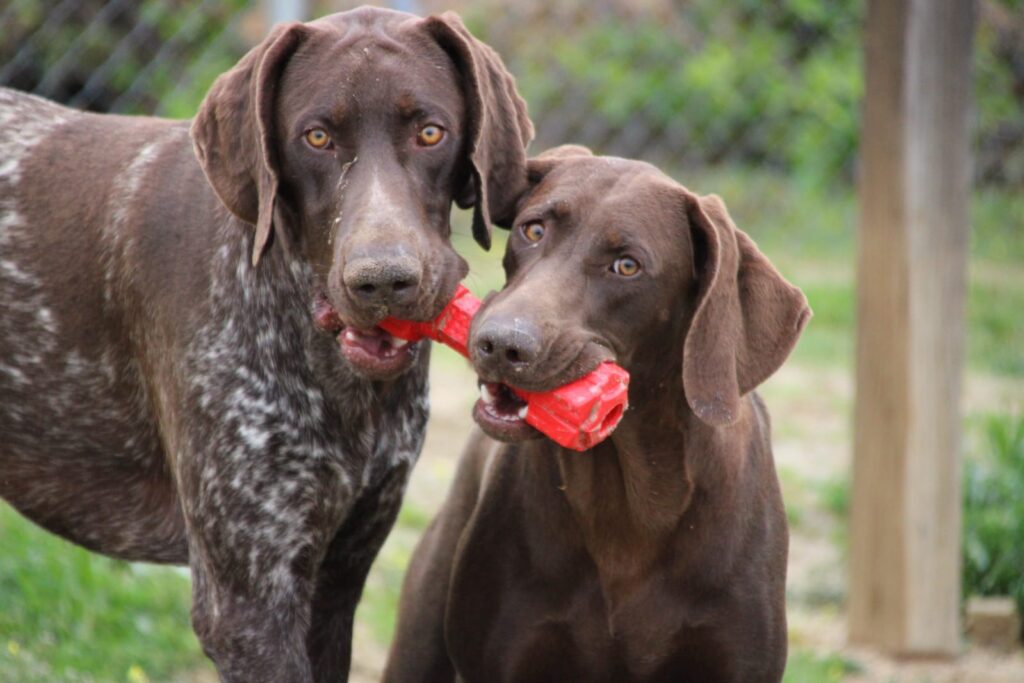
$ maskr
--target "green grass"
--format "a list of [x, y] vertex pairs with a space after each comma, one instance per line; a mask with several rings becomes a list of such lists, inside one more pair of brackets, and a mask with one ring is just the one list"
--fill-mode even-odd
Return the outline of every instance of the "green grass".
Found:
[[137, 682], [166, 680], [174, 672], [194, 668], [204, 660], [189, 622], [190, 587], [188, 578], [172, 568], [135, 565], [101, 557], [63, 541], [28, 522], [6, 505], [0, 505], [0, 535], [3, 551], [0, 555], [0, 683], [123, 681]]
[[407, 499], [401, 509], [395, 526], [376, 560], [357, 610], [356, 621], [368, 624], [375, 639], [382, 644], [390, 643], [394, 631], [402, 580], [416, 543], [430, 521], [431, 515]]
[[808, 485], [804, 477], [790, 467], [779, 465], [777, 471], [782, 491], [788, 525], [793, 530], [800, 528], [804, 520], [807, 509], [810, 502], [808, 495]]
[[790, 652], [783, 683], [840, 683], [850, 674], [857, 673], [860, 669], [851, 661], [835, 654], [817, 654], [807, 650], [797, 649]]

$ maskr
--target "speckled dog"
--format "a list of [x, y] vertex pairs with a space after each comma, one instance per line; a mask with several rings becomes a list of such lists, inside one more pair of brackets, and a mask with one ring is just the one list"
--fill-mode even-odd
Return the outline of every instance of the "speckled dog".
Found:
[[513, 198], [525, 181], [525, 147], [533, 132], [522, 101], [496, 54], [470, 36], [454, 15], [424, 19], [386, 10], [362, 9], [303, 24], [282, 25], [214, 84], [194, 122], [84, 114], [14, 91], [0, 89], [0, 495], [33, 521], [88, 548], [125, 559], [191, 564], [194, 582], [193, 622], [203, 646], [227, 681], [340, 681], [348, 675], [352, 615], [371, 562], [393, 523], [411, 466], [420, 452], [427, 415], [427, 345], [400, 343], [375, 326], [386, 314], [425, 320], [437, 314], [467, 270], [448, 242], [450, 202], [475, 206], [474, 235], [487, 245], [490, 222], [507, 223], [514, 213]]

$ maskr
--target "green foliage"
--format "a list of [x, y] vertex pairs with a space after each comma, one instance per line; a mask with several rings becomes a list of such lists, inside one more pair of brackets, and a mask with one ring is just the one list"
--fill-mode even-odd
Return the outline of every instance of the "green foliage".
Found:
[[[487, 22], [473, 21], [471, 25], [500, 47], [519, 75], [519, 85], [540, 121], [550, 109], [558, 112], [569, 88], [574, 95], [573, 111], [586, 114], [580, 125], [563, 133], [566, 140], [586, 142], [602, 150], [602, 136], [592, 131], [613, 131], [638, 126], [652, 133], [651, 155], [656, 157], [660, 133], [682, 139], [685, 161], [705, 163], [740, 161], [800, 171], [809, 178], [850, 177], [856, 145], [862, 84], [859, 29], [861, 0], [793, 0], [781, 3], [721, 3], [714, 0], [697, 0], [676, 6], [671, 16], [626, 14], [624, 6], [575, 16], [570, 30], [560, 22], [520, 20], [529, 24], [530, 39], [509, 38], [506, 25], [495, 31]], [[550, 145], [564, 140], [546, 140], [540, 129], [541, 140]]]
[[974, 109], [976, 146], [975, 157], [976, 175], [984, 184], [997, 183], [1021, 186], [1024, 182], [1024, 118], [1021, 114], [1024, 104], [1024, 25], [1020, 18], [1024, 15], [1024, 4], [1019, 0], [989, 0], [983, 4], [975, 37], [974, 70], [976, 105]]
[[215, 75], [234, 64], [245, 48], [235, 31], [226, 30], [248, 4], [244, 0], [210, 3], [199, 0], [144, 0], [135, 4], [105, 0], [77, 0], [55, 9], [48, 0], [10, 0], [0, 29], [0, 66], [5, 84], [95, 111], [114, 111], [145, 114], [162, 113], [190, 117]]
[[190, 590], [188, 578], [172, 568], [132, 565], [93, 554], [70, 544], [30, 524], [5, 505], [0, 505], [0, 536], [3, 540], [3, 551], [0, 555], [0, 683], [20, 683], [25, 681], [92, 682], [166, 680], [172, 672], [197, 667], [204, 659], [189, 623]]
[[1017, 601], [1020, 610], [1024, 614], [1024, 498], [1021, 494], [1024, 489], [1024, 414], [987, 416], [974, 425], [978, 437], [975, 451], [965, 461], [963, 488], [963, 592], [965, 597], [976, 595], [986, 596], [1009, 595]]
[[[725, 162], [761, 165], [796, 173], [806, 181], [826, 184], [853, 179], [863, 92], [863, 25], [866, 3], [862, 0], [785, 0], [781, 2], [694, 0], [638, 10], [631, 3], [615, 2], [568, 10], [568, 3], [531, 3], [496, 22], [494, 5], [484, 0], [466, 9], [471, 30], [497, 47], [511, 67], [539, 125], [537, 149], [565, 142], [580, 142], [602, 152], [643, 157], [659, 163], [714, 165]], [[1019, 186], [1024, 180], [1024, 35], [1012, 13], [1019, 12], [1020, 0], [992, 0], [988, 6], [1003, 9], [981, 13], [975, 55], [979, 179], [989, 182]]]

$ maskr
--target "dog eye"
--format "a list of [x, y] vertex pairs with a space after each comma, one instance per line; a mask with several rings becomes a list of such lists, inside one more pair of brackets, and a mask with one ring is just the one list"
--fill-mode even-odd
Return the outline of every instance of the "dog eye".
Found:
[[420, 146], [431, 147], [436, 145], [443, 140], [445, 133], [441, 127], [433, 124], [430, 124], [421, 128], [417, 136], [417, 141]]
[[308, 144], [317, 149], [324, 149], [330, 144], [331, 140], [326, 131], [321, 128], [314, 128], [306, 132], [305, 138]]
[[542, 223], [538, 222], [531, 222], [525, 224], [521, 227], [521, 231], [526, 240], [532, 243], [537, 243], [545, 236], [545, 229]]
[[640, 270], [640, 264], [632, 258], [628, 257], [623, 257], [616, 260], [612, 265], [611, 270], [618, 275], [626, 277], [631, 277], [637, 274]]

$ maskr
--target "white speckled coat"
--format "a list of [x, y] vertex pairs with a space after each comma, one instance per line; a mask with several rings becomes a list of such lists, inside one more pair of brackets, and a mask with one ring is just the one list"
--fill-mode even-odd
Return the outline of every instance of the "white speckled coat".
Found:
[[[0, 496], [42, 526], [90, 549], [128, 559], [191, 564], [193, 579], [193, 622], [204, 648], [226, 681], [338, 681], [347, 677], [353, 612], [370, 565], [396, 516], [408, 476], [421, 448], [427, 417], [427, 343], [410, 345], [407, 364], [395, 376], [369, 377], [339, 352], [339, 339], [314, 326], [310, 305], [325, 292], [346, 324], [369, 326], [386, 314], [425, 319], [440, 310], [467, 268], [448, 243], [448, 208], [455, 197], [477, 206], [479, 227], [512, 211], [503, 195], [525, 179], [525, 146], [532, 133], [523, 104], [495, 55], [470, 37], [456, 17], [421, 19], [393, 11], [365, 9], [280, 28], [216, 83], [195, 122], [84, 114], [20, 93], [0, 88]], [[346, 291], [342, 274], [351, 249], [382, 244], [416, 261], [421, 275], [415, 300], [364, 307]], [[450, 145], [415, 157], [406, 148], [405, 120], [389, 110], [411, 104], [436, 111], [447, 125]], [[337, 143], [331, 154], [317, 156], [303, 143], [302, 127], [324, 78], [343, 85], [322, 95], [332, 119], [323, 123]], [[355, 117], [345, 108], [367, 89], [366, 78], [378, 84]], [[427, 75], [403, 74], [422, 61], [435, 65]]]

